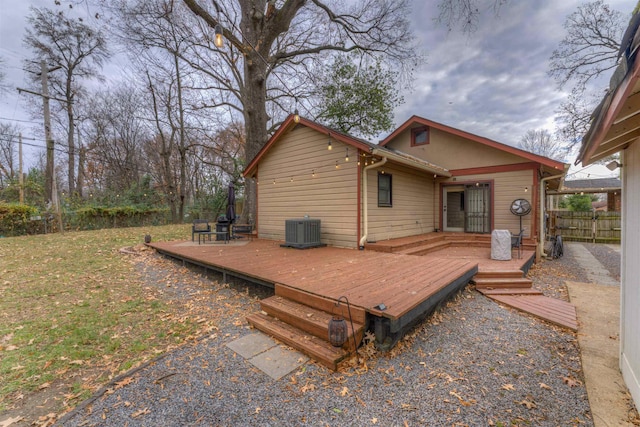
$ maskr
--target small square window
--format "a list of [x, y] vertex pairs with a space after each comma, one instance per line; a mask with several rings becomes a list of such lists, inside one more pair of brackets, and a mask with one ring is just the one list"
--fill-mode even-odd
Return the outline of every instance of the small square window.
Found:
[[412, 146], [429, 144], [429, 128], [426, 126], [421, 126], [423, 127], [413, 128], [411, 132], [411, 144]]
[[392, 175], [379, 172], [378, 175], [378, 207], [392, 207]]

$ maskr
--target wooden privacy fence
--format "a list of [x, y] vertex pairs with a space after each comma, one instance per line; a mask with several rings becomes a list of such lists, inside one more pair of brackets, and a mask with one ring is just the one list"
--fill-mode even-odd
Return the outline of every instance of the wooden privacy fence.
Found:
[[621, 212], [593, 211], [582, 212], [568, 211], [551, 211], [549, 214], [549, 235], [553, 236], [557, 235], [561, 235], [564, 241], [581, 241], [602, 242], [620, 242], [621, 238]]

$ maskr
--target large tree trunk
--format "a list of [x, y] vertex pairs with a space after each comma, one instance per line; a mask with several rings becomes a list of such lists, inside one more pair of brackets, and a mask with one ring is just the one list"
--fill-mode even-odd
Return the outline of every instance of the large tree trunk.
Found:
[[[67, 132], [68, 136], [68, 183], [69, 195], [74, 195], [75, 191], [75, 145], [74, 140], [75, 124], [73, 110], [73, 100], [71, 75], [68, 74], [66, 84], [66, 110], [68, 118], [68, 128]], [[74, 72], [70, 69], [70, 73]]]
[[83, 195], [83, 193], [85, 170], [86, 152], [86, 148], [81, 144], [78, 138], [78, 148], [79, 152], [78, 167], [76, 191], [80, 199]]
[[184, 216], [186, 180], [186, 165], [187, 161], [186, 156], [186, 145], [184, 113], [182, 93], [181, 76], [177, 54], [174, 54], [174, 62], [176, 71], [177, 89], [177, 93], [179, 109], [179, 148], [178, 148], [180, 160], [180, 181], [178, 185], [179, 195], [178, 218], [172, 218], [174, 223], [181, 223]]
[[[245, 58], [244, 75], [245, 82], [244, 89], [244, 117], [246, 137], [245, 154], [245, 165], [249, 163], [265, 144], [268, 138], [267, 129], [268, 117], [266, 111], [266, 85], [265, 77], [267, 66], [254, 50], [249, 50]], [[250, 179], [245, 184], [245, 198], [242, 218], [242, 222], [257, 219], [257, 186]]]

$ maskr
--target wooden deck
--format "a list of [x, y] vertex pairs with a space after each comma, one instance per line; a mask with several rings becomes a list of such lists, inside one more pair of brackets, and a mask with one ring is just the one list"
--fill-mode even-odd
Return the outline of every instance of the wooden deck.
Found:
[[[280, 242], [257, 240], [240, 244], [212, 244], [200, 245], [189, 242], [162, 242], [150, 244], [158, 251], [199, 265], [267, 285], [273, 286], [277, 284], [293, 288], [311, 294], [335, 300], [345, 295], [351, 304], [375, 315], [398, 320], [435, 293], [443, 286], [463, 276], [472, 277], [476, 272], [478, 264], [474, 259], [443, 258], [436, 262], [430, 257], [401, 256], [384, 253], [329, 247], [302, 250], [280, 247]], [[374, 308], [381, 303], [388, 307], [384, 311]]]
[[[338, 363], [354, 351], [353, 338], [358, 346], [367, 330], [374, 331], [377, 345], [383, 349], [391, 348], [412, 326], [428, 315], [443, 301], [472, 281], [478, 289], [495, 299], [506, 296], [509, 302], [513, 295], [540, 296], [531, 286], [531, 281], [524, 276], [533, 262], [535, 253], [524, 249], [522, 257], [506, 261], [490, 260], [490, 243], [485, 235], [454, 235], [446, 233], [424, 235], [367, 245], [367, 250], [324, 247], [304, 250], [281, 247], [279, 242], [256, 239], [252, 241], [233, 241], [229, 244], [211, 243], [201, 245], [191, 242], [156, 242], [149, 244], [162, 254], [222, 273], [225, 281], [229, 275], [275, 288], [275, 295], [261, 301], [262, 312], [247, 316], [249, 323], [308, 354], [331, 369], [336, 369]], [[333, 348], [328, 342], [326, 325], [331, 316], [338, 314], [349, 319], [343, 303], [339, 308], [336, 303], [343, 296], [351, 303], [353, 326], [349, 340], [342, 348]], [[541, 307], [534, 314], [543, 317], [554, 310]], [[563, 324], [571, 327], [571, 313]]]

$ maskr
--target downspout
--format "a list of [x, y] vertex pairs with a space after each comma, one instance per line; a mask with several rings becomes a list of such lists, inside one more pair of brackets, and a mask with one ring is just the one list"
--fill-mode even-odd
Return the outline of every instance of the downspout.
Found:
[[563, 177], [566, 174], [561, 174], [540, 179], [541, 184], [539, 190], [540, 198], [539, 202], [540, 206], [539, 213], [539, 229], [540, 239], [538, 243], [538, 253], [540, 257], [546, 257], [546, 254], [544, 253], [545, 231], [544, 223], [545, 203], [546, 187], [545, 182], [551, 180]]
[[359, 249], [363, 250], [368, 236], [368, 192], [367, 187], [368, 183], [367, 176], [367, 172], [371, 169], [377, 168], [384, 165], [387, 161], [387, 157], [382, 157], [381, 161], [363, 168], [362, 182], [363, 202], [363, 234], [360, 240], [359, 245]]

